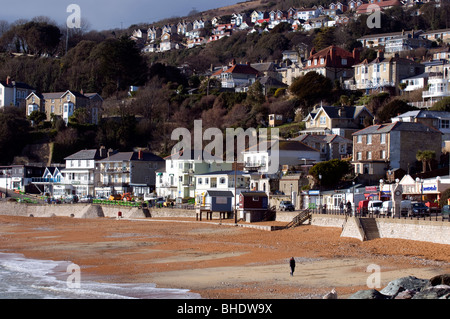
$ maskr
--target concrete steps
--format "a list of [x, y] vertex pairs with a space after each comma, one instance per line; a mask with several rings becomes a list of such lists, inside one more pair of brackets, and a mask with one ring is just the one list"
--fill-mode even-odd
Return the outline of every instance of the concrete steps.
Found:
[[372, 240], [370, 239], [380, 238], [380, 236], [376, 220], [376, 218], [360, 218], [359, 220], [362, 228], [364, 232], [366, 241], [367, 240]]

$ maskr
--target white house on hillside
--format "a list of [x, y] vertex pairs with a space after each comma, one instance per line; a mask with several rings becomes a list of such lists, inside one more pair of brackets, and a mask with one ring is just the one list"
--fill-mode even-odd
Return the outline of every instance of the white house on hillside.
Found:
[[193, 150], [191, 153], [189, 158], [185, 159], [182, 151], [173, 154], [165, 158], [165, 169], [161, 169], [156, 172], [156, 192], [159, 197], [172, 198], [170, 199], [195, 197], [196, 182], [195, 177], [196, 175], [211, 172], [232, 169], [232, 163], [208, 162], [201, 159], [195, 159]]

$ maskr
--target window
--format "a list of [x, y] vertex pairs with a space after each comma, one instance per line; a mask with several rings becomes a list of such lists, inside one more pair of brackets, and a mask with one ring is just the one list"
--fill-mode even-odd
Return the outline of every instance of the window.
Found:
[[357, 152], [357, 160], [362, 160], [362, 152]]
[[373, 152], [369, 151], [367, 153], [367, 159], [370, 160], [372, 159], [372, 153]]
[[450, 128], [450, 120], [443, 120], [439, 121], [441, 122], [440, 124], [440, 128]]
[[383, 64], [383, 72], [386, 72], [386, 65], [388, 64], [384, 63]]
[[380, 142], [381, 144], [385, 144], [386, 142], [386, 134], [384, 133], [380, 135]]
[[326, 117], [325, 116], [321, 116], [320, 119], [320, 123], [321, 125], [325, 125], [326, 123]]
[[386, 159], [386, 150], [382, 150], [380, 153], [380, 158], [382, 159]]
[[317, 59], [314, 59], [314, 65], [317, 65]]
[[341, 60], [341, 64], [343, 65], [347, 65], [347, 59], [346, 58], [342, 58]]
[[358, 135], [357, 138], [357, 143], [362, 143], [362, 135]]
[[320, 64], [324, 64], [325, 60], [324, 62], [324, 58], [320, 58]]
[[372, 134], [368, 134], [367, 137], [367, 144], [372, 144]]
[[225, 184], [226, 183], [226, 179], [223, 177], [222, 176], [219, 180], [220, 185], [221, 184]]
[[201, 185], [202, 185], [202, 178], [198, 178], [198, 184]]

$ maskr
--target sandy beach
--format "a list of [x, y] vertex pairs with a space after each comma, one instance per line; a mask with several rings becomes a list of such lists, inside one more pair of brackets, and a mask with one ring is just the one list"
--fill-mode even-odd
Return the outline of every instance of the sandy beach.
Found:
[[[356, 239], [340, 237], [341, 229], [304, 225], [296, 228], [269, 232], [255, 229], [176, 219], [117, 220], [112, 218], [82, 219], [57, 217], [47, 218], [0, 216], [0, 253], [20, 253], [29, 258], [72, 262], [81, 266], [82, 278], [89, 278], [100, 282], [123, 283], [153, 283], [162, 288], [175, 288], [188, 289], [208, 299], [297, 299], [320, 298], [334, 288], [340, 298], [346, 298], [358, 290], [367, 289], [367, 279], [372, 273], [367, 267], [373, 264], [380, 266], [381, 284], [382, 288], [391, 280], [406, 276], [428, 279], [436, 275], [450, 272], [450, 245], [445, 245], [396, 239], [379, 239], [363, 242]], [[290, 277], [289, 260], [293, 256], [296, 260], [295, 274]]]

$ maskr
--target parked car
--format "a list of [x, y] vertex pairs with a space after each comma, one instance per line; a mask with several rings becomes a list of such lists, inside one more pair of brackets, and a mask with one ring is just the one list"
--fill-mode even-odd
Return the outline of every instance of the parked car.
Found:
[[93, 199], [93, 196], [91, 195], [84, 195], [86, 196], [82, 196], [80, 199], [80, 203], [92, 203]]
[[281, 201], [279, 207], [280, 210], [283, 211], [294, 211], [295, 209], [295, 208], [291, 201]]
[[383, 202], [379, 200], [371, 200], [373, 201], [369, 201], [368, 204], [367, 208], [368, 212], [374, 214], [378, 214], [381, 212], [382, 208], [382, 204]]
[[360, 200], [358, 204], [357, 213], [363, 216], [367, 213], [368, 205], [369, 201], [367, 200]]
[[400, 208], [402, 217], [403, 216], [408, 216], [412, 208], [412, 202], [409, 200], [402, 200], [401, 202], [401, 206]]
[[415, 217], [416, 216], [430, 216], [430, 212], [428, 207], [422, 202], [416, 202], [412, 203], [411, 211], [411, 215]]
[[391, 216], [393, 212], [393, 208], [392, 206], [393, 202], [389, 200], [388, 201], [384, 201], [382, 204], [382, 210], [381, 208], [380, 214], [386, 215], [387, 216]]
[[78, 202], [78, 198], [77, 195], [67, 195], [64, 199], [63, 203], [76, 203]]
[[444, 205], [441, 210], [442, 217], [443, 219], [445, 218], [450, 219], [450, 205]]

